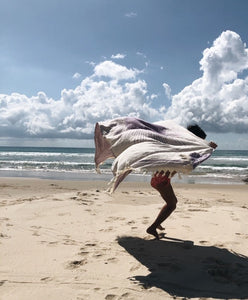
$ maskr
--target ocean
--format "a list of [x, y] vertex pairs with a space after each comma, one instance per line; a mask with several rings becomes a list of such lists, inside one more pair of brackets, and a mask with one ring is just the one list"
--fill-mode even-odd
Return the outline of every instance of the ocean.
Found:
[[[2, 146], [0, 149], [0, 177], [27, 177], [53, 179], [84, 180], [110, 180], [112, 177], [111, 168], [112, 160], [108, 160], [101, 166], [102, 174], [96, 174], [94, 162], [94, 148], [64, 148], [42, 147], [6, 147]], [[187, 183], [202, 183], [229, 184], [233, 183], [240, 184], [245, 184], [244, 179], [248, 178], [248, 150], [216, 150], [210, 158], [198, 167], [189, 175], [183, 175], [181, 179], [176, 176], [172, 181]], [[148, 182], [150, 179], [150, 175], [138, 174], [130, 174], [126, 180], [134, 180]]]

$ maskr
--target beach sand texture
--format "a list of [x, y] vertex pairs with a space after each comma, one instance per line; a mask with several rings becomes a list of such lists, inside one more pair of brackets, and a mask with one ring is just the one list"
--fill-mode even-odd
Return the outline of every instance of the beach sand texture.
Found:
[[165, 223], [164, 237], [159, 241], [155, 240], [144, 231], [153, 220], [164, 203], [156, 191], [151, 188], [148, 183], [124, 182], [112, 196], [105, 192], [107, 183], [90, 181], [64, 181], [29, 179], [1, 178], [0, 185], [0, 299], [4, 300], [85, 299], [156, 299], [191, 298], [198, 299], [215, 298], [219, 299], [234, 298], [248, 298], [248, 185], [175, 185], [174, 189], [178, 199], [178, 208]]

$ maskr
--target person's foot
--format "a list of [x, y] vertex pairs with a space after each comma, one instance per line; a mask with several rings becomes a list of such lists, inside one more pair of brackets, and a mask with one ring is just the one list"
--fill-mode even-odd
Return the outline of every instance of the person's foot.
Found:
[[161, 230], [165, 230], [165, 228], [160, 225], [159, 226], [158, 224], [157, 229]]
[[152, 226], [148, 227], [150, 228], [147, 228], [146, 232], [149, 234], [153, 235], [155, 238], [159, 240], [159, 236], [156, 230], [157, 229]]

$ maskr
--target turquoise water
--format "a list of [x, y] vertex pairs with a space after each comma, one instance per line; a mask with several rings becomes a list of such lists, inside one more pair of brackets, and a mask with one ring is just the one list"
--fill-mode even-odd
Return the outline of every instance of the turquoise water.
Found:
[[[95, 148], [70, 148], [36, 147], [0, 147], [0, 176], [13, 176], [38, 177], [64, 179], [91, 179], [112, 178], [111, 167], [112, 161], [108, 160], [105, 164], [101, 166], [103, 177], [95, 174], [94, 154]], [[189, 182], [206, 182], [220, 183], [233, 182], [242, 183], [242, 180], [248, 177], [248, 150], [216, 150], [212, 157], [196, 168], [191, 175], [184, 176], [184, 181]], [[139, 176], [144, 176], [140, 174]]]

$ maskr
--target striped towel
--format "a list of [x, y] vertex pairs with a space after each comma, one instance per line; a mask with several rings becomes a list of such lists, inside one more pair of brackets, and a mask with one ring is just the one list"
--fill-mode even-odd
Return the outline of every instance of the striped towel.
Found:
[[115, 158], [112, 165], [113, 177], [109, 191], [113, 192], [124, 178], [132, 171], [156, 173], [158, 171], [183, 173], [188, 174], [198, 165], [211, 156], [214, 149], [209, 146], [208, 142], [198, 137], [183, 127], [179, 126], [170, 120], [153, 123], [149, 123], [143, 120], [131, 117], [125, 117], [96, 123], [95, 130], [95, 157], [96, 171], [101, 172], [99, 167], [107, 158]]

